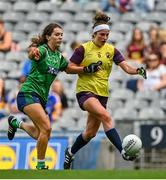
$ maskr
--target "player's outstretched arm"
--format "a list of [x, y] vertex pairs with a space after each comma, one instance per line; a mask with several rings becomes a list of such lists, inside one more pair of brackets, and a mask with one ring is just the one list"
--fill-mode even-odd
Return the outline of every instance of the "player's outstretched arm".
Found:
[[139, 74], [140, 75], [145, 79], [147, 78], [146, 73], [146, 69], [143, 67], [137, 68], [130, 65], [125, 61], [121, 61], [123, 62], [119, 63], [119, 66], [127, 73], [133, 75]]

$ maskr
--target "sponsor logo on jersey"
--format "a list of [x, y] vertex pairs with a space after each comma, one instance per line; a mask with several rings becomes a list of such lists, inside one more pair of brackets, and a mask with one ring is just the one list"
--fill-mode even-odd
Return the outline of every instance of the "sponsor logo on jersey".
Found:
[[48, 73], [50, 74], [57, 75], [59, 71], [60, 70], [53, 67], [49, 66], [48, 67]]

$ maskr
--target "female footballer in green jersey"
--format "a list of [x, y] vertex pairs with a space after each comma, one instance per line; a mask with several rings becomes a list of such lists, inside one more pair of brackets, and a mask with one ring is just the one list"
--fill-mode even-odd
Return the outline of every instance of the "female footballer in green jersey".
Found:
[[38, 141], [36, 146], [37, 150], [37, 158], [38, 160], [36, 168], [39, 169], [49, 169], [45, 164], [45, 155], [47, 146], [51, 131], [50, 121], [49, 121], [47, 113], [45, 111], [45, 107], [50, 87], [57, 75], [59, 71], [64, 71], [67, 73], [75, 73], [79, 74], [86, 73], [93, 73], [99, 70], [100, 63], [93, 63], [86, 66], [74, 66], [65, 59], [58, 50], [62, 41], [63, 37], [63, 31], [61, 27], [57, 24], [48, 24], [43, 31], [42, 35], [36, 38], [32, 39], [32, 45], [34, 44], [39, 48], [34, 48], [29, 52], [29, 56], [32, 60], [32, 66], [31, 71], [28, 77], [22, 86], [17, 96], [17, 101], [18, 109], [27, 115], [33, 121], [33, 126], [17, 119], [13, 116], [9, 116], [8, 121], [9, 125], [8, 134], [9, 141], [13, 139], [18, 127], [24, 130], [32, 137]]
[[133, 160], [137, 157], [131, 157], [127, 156], [125, 152], [122, 148], [122, 143], [118, 133], [114, 127], [111, 115], [106, 111], [106, 106], [109, 92], [108, 89], [108, 79], [111, 72], [113, 62], [118, 65], [127, 73], [132, 75], [139, 74], [145, 78], [146, 78], [146, 72], [144, 68], [136, 68], [128, 65], [121, 53], [112, 45], [107, 42], [110, 33], [109, 22], [110, 19], [107, 15], [100, 12], [101, 13], [96, 14], [92, 31], [92, 40], [85, 43], [76, 49], [70, 60], [75, 66], [82, 65], [87, 65], [90, 63], [95, 63], [99, 60], [102, 62], [101, 69], [95, 73], [90, 75], [84, 74], [79, 74], [79, 76], [76, 87], [77, 94], [76, 94], [78, 102], [81, 108], [82, 109], [88, 112], [87, 122], [86, 127], [82, 133], [77, 137], [75, 142], [71, 147], [66, 149], [65, 156], [64, 169], [71, 169], [71, 164], [74, 158], [74, 154], [80, 149], [88, 143], [96, 134], [99, 128], [100, 124], [102, 124], [106, 135], [108, 138], [120, 152], [125, 160]]

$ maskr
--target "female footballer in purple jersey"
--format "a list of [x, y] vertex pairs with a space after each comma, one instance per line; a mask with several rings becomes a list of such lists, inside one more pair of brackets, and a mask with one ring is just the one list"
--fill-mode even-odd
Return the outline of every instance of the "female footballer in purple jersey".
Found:
[[79, 74], [84, 73], [89, 74], [98, 71], [100, 64], [96, 63], [90, 64], [86, 66], [74, 66], [65, 59], [58, 50], [63, 38], [63, 31], [61, 27], [57, 24], [52, 24], [52, 23], [44, 28], [42, 35], [32, 40], [32, 46], [35, 42], [37, 48], [33, 49], [29, 55], [32, 61], [32, 66], [31, 71], [27, 79], [22, 85], [20, 90], [17, 96], [17, 103], [18, 109], [27, 115], [32, 120], [33, 124], [29, 124], [18, 119], [13, 116], [9, 116], [8, 121], [9, 125], [8, 134], [9, 141], [13, 139], [18, 127], [24, 130], [32, 137], [38, 141], [36, 146], [37, 150], [37, 169], [49, 169], [45, 164], [45, 155], [48, 142], [51, 132], [51, 128], [50, 121], [46, 112], [45, 111], [45, 106], [47, 102], [48, 95], [50, 87], [52, 83], [56, 77], [59, 71], [64, 71], [67, 73], [75, 73]]
[[108, 78], [111, 72], [113, 62], [119, 66], [127, 73], [133, 75], [139, 74], [145, 78], [146, 78], [146, 72], [144, 68], [136, 68], [128, 65], [121, 53], [112, 45], [107, 43], [108, 37], [110, 32], [109, 23], [110, 18], [107, 15], [100, 12], [95, 15], [93, 29], [92, 40], [85, 43], [76, 49], [70, 60], [71, 63], [76, 66], [81, 65], [86, 65], [90, 63], [95, 63], [100, 60], [102, 65], [100, 70], [90, 75], [84, 74], [79, 74], [79, 76], [76, 87], [77, 97], [78, 103], [81, 109], [87, 111], [88, 113], [86, 128], [84, 130], [76, 139], [76, 140], [72, 146], [67, 148], [65, 152], [65, 156], [64, 169], [71, 169], [71, 164], [74, 158], [74, 154], [89, 142], [96, 134], [101, 124], [102, 124], [106, 135], [108, 138], [120, 152], [125, 160], [135, 160], [137, 157], [131, 157], [127, 156], [125, 152], [122, 148], [122, 143], [118, 133], [114, 127], [111, 115], [106, 111], [106, 106], [109, 92], [108, 89]]

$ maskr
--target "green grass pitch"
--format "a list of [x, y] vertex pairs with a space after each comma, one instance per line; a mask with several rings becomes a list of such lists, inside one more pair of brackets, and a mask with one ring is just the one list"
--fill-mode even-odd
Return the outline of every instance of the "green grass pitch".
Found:
[[0, 179], [166, 179], [166, 170], [39, 170], [0, 170]]

